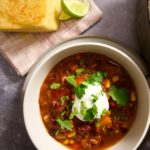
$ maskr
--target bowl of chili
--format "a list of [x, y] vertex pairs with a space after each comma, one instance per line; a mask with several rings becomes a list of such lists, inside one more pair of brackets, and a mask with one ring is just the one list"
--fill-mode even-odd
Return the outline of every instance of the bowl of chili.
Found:
[[29, 136], [37, 149], [44, 150], [48, 149], [59, 150], [64, 150], [68, 149], [75, 150], [99, 150], [103, 149], [118, 150], [134, 150], [139, 146], [147, 132], [150, 121], [150, 95], [148, 85], [143, 73], [140, 68], [141, 64], [138, 58], [136, 57], [125, 48], [119, 44], [103, 38], [85, 37], [79, 37], [81, 38], [72, 39], [60, 44], [53, 48], [48, 50], [46, 54], [41, 57], [30, 72], [25, 82], [23, 90], [23, 110], [25, 125]]

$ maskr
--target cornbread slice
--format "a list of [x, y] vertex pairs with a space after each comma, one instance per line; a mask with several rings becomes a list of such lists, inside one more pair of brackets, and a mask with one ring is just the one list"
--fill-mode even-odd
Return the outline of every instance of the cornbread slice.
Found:
[[0, 30], [6, 31], [19, 32], [46, 32], [55, 31], [57, 30], [59, 25], [58, 21], [58, 17], [60, 12], [61, 6], [61, 0], [4, 0], [2, 1], [0, 0]]

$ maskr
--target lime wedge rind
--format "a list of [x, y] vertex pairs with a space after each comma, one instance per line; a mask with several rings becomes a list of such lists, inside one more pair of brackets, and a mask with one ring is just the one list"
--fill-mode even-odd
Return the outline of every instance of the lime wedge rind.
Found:
[[71, 19], [72, 17], [66, 13], [67, 12], [62, 11], [59, 17], [59, 20], [63, 21]]
[[88, 0], [62, 0], [61, 3], [63, 11], [65, 12], [72, 17], [76, 18], [80, 18], [86, 15], [89, 10], [90, 6]]

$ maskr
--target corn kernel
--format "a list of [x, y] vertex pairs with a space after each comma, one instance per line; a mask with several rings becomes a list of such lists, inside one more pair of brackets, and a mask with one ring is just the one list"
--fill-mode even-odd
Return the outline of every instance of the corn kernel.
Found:
[[119, 80], [119, 76], [113, 76], [112, 79], [113, 82], [117, 82]]
[[67, 139], [63, 141], [63, 144], [67, 145], [69, 142], [69, 140]]
[[108, 109], [107, 115], [111, 115], [111, 111], [109, 110]]
[[75, 142], [72, 138], [70, 141], [69, 139], [69, 144], [74, 144]]
[[135, 92], [131, 92], [131, 101], [134, 102], [136, 101], [136, 93]]
[[111, 84], [110, 81], [111, 80], [106, 79], [105, 83], [105, 87], [108, 88], [109, 88]]
[[75, 136], [76, 134], [76, 132], [73, 132], [69, 134], [68, 137], [69, 138], [71, 138]]

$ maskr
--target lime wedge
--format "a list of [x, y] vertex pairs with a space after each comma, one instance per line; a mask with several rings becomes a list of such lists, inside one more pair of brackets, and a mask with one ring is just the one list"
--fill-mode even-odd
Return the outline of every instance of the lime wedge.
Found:
[[89, 6], [89, 1], [87, 0], [62, 0], [62, 7], [63, 11], [67, 13], [69, 15], [73, 17], [80, 18], [86, 15], [89, 9], [90, 5]]
[[62, 11], [59, 17], [59, 20], [63, 20], [61, 21], [67, 20], [71, 18], [71, 16], [70, 16], [66, 13], [63, 11]]

